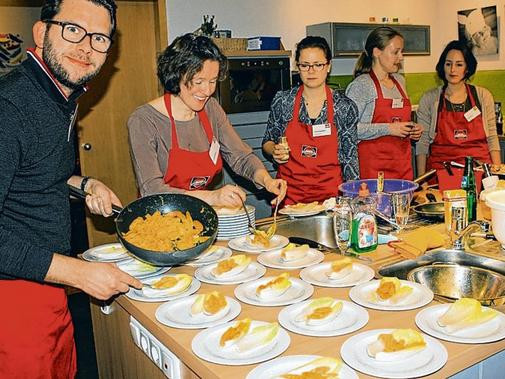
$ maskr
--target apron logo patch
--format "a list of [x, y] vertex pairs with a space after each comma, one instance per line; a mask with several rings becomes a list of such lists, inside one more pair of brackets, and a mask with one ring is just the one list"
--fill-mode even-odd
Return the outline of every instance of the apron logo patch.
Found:
[[467, 130], [465, 129], [457, 129], [455, 130], [454, 131], [454, 139], [457, 140], [466, 140], [468, 136], [467, 135]]
[[302, 145], [301, 155], [305, 157], [314, 158], [318, 157], [317, 156], [317, 147], [306, 145]]
[[210, 176], [197, 176], [191, 178], [189, 189], [197, 189], [205, 187], [210, 178]]

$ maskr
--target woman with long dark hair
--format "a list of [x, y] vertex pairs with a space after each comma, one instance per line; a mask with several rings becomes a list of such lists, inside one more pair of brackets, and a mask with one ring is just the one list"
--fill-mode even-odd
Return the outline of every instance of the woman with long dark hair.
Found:
[[466, 156], [471, 156], [480, 161], [499, 165], [501, 161], [499, 141], [497, 136], [493, 97], [486, 88], [471, 85], [466, 82], [476, 73], [477, 61], [469, 47], [464, 42], [455, 40], [449, 43], [443, 51], [436, 66], [437, 75], [443, 81], [443, 85], [428, 91], [421, 98], [418, 111], [418, 121], [423, 125], [424, 131], [416, 146], [416, 154], [417, 168], [420, 175], [431, 168], [442, 169], [444, 161], [455, 161], [463, 164]]
[[[359, 167], [357, 157], [357, 109], [353, 102], [345, 96], [329, 88], [325, 83], [331, 68], [331, 51], [325, 38], [309, 36], [301, 40], [297, 45], [295, 59], [303, 85], [290, 90], [278, 92], [273, 99], [263, 143], [263, 151], [274, 160], [278, 167], [277, 177], [286, 180], [288, 184], [286, 204], [302, 202], [322, 201], [337, 194], [339, 185], [344, 180], [359, 179]], [[287, 142], [281, 143], [281, 137], [286, 137]]]
[[218, 81], [223, 79], [227, 70], [227, 60], [210, 38], [190, 34], [186, 34], [175, 39], [158, 58], [158, 77], [165, 90], [165, 94], [136, 109], [128, 121], [129, 138], [133, 163], [141, 196], [164, 192], [184, 193], [196, 197], [216, 206], [238, 207], [245, 198], [244, 190], [230, 184], [217, 189], [215, 183], [222, 169], [224, 159], [233, 171], [261, 186], [277, 196], [277, 201], [282, 201], [287, 186], [284, 181], [271, 178], [264, 166], [249, 146], [242, 141], [231, 125], [225, 113], [215, 98], [212, 97]]
[[421, 126], [411, 121], [411, 104], [406, 92], [404, 78], [398, 72], [402, 65], [404, 40], [401, 34], [389, 27], [379, 27], [372, 31], [367, 38], [364, 50], [361, 54], [355, 66], [354, 79], [346, 89], [346, 93], [357, 105], [359, 112], [358, 135], [359, 142], [358, 147], [361, 178], [376, 178], [379, 171], [383, 171], [386, 178], [407, 179], [413, 179], [411, 140], [418, 140], [422, 132]]

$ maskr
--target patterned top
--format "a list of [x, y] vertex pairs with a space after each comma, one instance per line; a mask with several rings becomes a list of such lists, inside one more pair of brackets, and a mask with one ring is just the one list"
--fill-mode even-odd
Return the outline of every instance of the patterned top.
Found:
[[[354, 102], [344, 95], [336, 91], [333, 91], [334, 115], [334, 122], [337, 128], [339, 141], [339, 148], [338, 155], [344, 181], [359, 179], [359, 165], [357, 147], [357, 132], [358, 110]], [[295, 87], [289, 90], [280, 91], [276, 94], [272, 102], [271, 109], [263, 142], [271, 141], [278, 143], [280, 137], [284, 135], [287, 125], [292, 118], [295, 99], [299, 87]], [[313, 124], [308, 114], [307, 110], [303, 101], [300, 106], [299, 119], [302, 123], [310, 125], [315, 124], [319, 124], [327, 122], [327, 105], [326, 100], [319, 115]]]

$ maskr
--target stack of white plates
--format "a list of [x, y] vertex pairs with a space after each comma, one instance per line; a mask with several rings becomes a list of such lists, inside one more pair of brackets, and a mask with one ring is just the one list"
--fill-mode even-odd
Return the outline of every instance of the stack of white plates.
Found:
[[[218, 229], [217, 240], [229, 240], [238, 237], [250, 234], [248, 228], [248, 219], [246, 214], [243, 208], [241, 211], [234, 214], [226, 215], [218, 215]], [[247, 211], [251, 220], [252, 226], [255, 227], [255, 207], [251, 205], [246, 205]]]

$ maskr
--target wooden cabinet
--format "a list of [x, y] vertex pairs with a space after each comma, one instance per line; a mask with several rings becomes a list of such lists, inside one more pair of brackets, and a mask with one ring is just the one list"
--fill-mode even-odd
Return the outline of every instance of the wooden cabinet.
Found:
[[430, 26], [426, 25], [379, 24], [327, 22], [308, 26], [306, 28], [307, 35], [320, 36], [325, 38], [330, 45], [333, 57], [352, 56], [357, 56], [363, 51], [365, 42], [370, 32], [376, 28], [382, 26], [388, 26], [393, 28], [402, 34], [405, 40], [404, 55], [430, 55]]
[[[140, 378], [161, 379], [166, 377], [159, 367], [146, 356], [142, 350], [136, 346], [130, 333], [130, 314], [115, 301], [111, 307], [112, 310], [110, 314], [104, 314], [101, 310], [100, 305], [92, 303], [91, 308], [98, 369], [100, 378], [116, 379], [136, 379]], [[195, 379], [199, 377], [181, 362], [181, 379]]]

